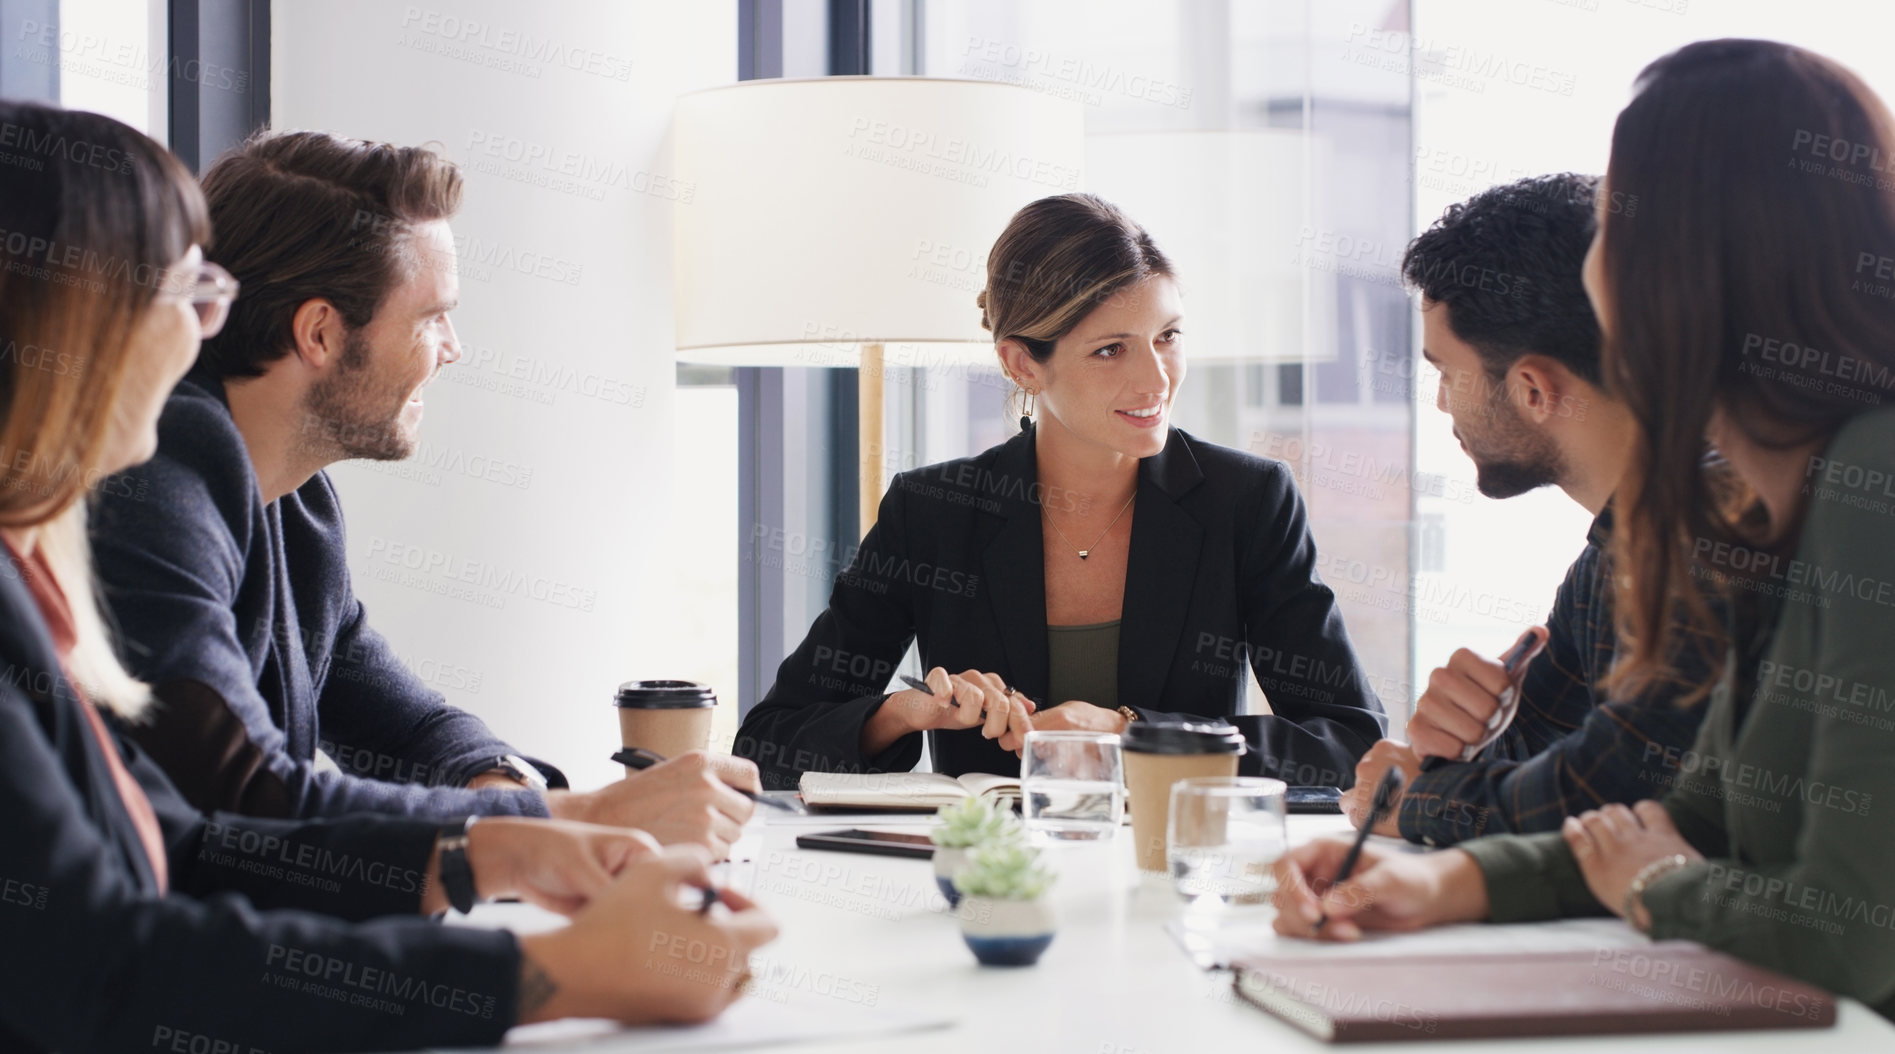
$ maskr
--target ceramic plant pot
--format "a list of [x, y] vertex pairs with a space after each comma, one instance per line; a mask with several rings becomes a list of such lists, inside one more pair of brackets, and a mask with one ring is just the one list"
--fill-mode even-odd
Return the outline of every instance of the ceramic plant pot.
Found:
[[960, 903], [961, 894], [953, 884], [952, 879], [955, 873], [966, 860], [969, 850], [964, 847], [936, 846], [933, 855], [933, 866], [936, 886], [945, 898], [950, 907], [956, 907]]
[[999, 900], [975, 896], [962, 897], [957, 913], [960, 919], [964, 939], [980, 963], [995, 966], [1026, 966], [1036, 963], [1054, 939], [1057, 922], [1052, 905], [1044, 898], [1029, 900]]

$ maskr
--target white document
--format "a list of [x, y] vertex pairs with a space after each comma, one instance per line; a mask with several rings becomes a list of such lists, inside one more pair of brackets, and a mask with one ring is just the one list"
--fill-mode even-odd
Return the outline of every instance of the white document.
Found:
[[1358, 941], [1342, 943], [1277, 936], [1268, 917], [1233, 925], [1217, 925], [1207, 916], [1199, 920], [1188, 916], [1166, 923], [1166, 930], [1201, 969], [1224, 969], [1235, 959], [1254, 956], [1288, 959], [1389, 958], [1583, 951], [1650, 946], [1651, 940], [1616, 918], [1588, 918], [1505, 925], [1469, 924], [1446, 926], [1410, 933], [1367, 933]]
[[507, 1034], [505, 1049], [592, 1054], [646, 1054], [739, 1050], [812, 1041], [849, 1040], [929, 1031], [952, 1026], [954, 1018], [861, 1008], [838, 1009], [781, 1004], [759, 999], [742, 999], [715, 1021], [697, 1026], [623, 1028], [604, 1020], [567, 1020], [514, 1028]]

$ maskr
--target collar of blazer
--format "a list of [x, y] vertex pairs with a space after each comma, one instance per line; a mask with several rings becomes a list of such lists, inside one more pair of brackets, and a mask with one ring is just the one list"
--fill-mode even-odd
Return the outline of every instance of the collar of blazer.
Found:
[[[45, 621], [21, 576], [21, 569], [0, 549], [0, 680], [25, 698], [74, 779], [82, 782], [90, 808], [111, 810], [112, 822], [106, 825], [108, 838], [145, 878], [149, 889], [156, 889], [156, 881], [139, 835], [93, 733], [85, 727], [86, 718], [75, 707], [85, 705], [66, 678]], [[71, 703], [69, 708], [60, 708], [61, 698]], [[108, 728], [114, 719], [106, 714]]]
[[[1198, 520], [1177, 501], [1205, 480], [1188, 435], [1174, 427], [1162, 452], [1140, 462], [1136, 505], [1134, 509], [1119, 640], [1119, 703], [1135, 707], [1158, 708], [1193, 596], [1203, 532]], [[992, 476], [1000, 485], [996, 503], [985, 505], [980, 538], [982, 573], [1009, 667], [996, 673], [1044, 707], [1064, 701], [1046, 699], [1049, 676], [1043, 533], [1033, 431], [1027, 431], [1003, 444], [993, 462]]]
[[0, 547], [0, 678], [37, 704], [46, 704], [61, 694], [77, 697], [65, 680], [58, 657], [43, 616], [21, 576], [23, 572]]

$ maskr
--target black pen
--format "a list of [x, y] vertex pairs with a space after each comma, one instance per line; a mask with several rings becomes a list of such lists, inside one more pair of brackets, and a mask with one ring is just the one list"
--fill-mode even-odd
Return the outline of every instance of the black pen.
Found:
[[[1391, 765], [1385, 772], [1375, 789], [1369, 814], [1361, 827], [1353, 844], [1345, 857], [1331, 886], [1338, 886], [1351, 877], [1367, 838], [1373, 829], [1388, 813], [1400, 792], [1405, 781], [1404, 772], [1397, 766]], [[1319, 934], [1328, 921], [1326, 912], [1314, 923], [1313, 932]]]
[[[938, 697], [929, 684], [923, 680], [903, 673], [899, 678], [910, 687], [931, 696]], [[960, 703], [950, 697], [947, 704], [956, 709], [960, 708]], [[982, 715], [983, 720], [987, 717], [984, 709]]]
[[[664, 762], [666, 758], [653, 752], [639, 748], [625, 748], [613, 754], [610, 759], [635, 771], [640, 771]], [[731, 789], [756, 803], [795, 813], [802, 813], [795, 805], [779, 799], [763, 796], [743, 788], [733, 787]]]

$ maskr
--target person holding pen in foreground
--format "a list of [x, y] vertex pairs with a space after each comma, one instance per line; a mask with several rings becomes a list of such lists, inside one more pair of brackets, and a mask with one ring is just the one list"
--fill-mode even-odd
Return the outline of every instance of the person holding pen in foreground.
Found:
[[[1611, 500], [1632, 454], [1631, 412], [1602, 386], [1599, 332], [1580, 274], [1595, 229], [1595, 178], [1567, 173], [1533, 177], [1489, 189], [1451, 208], [1410, 244], [1403, 258], [1403, 278], [1420, 294], [1424, 358], [1441, 373], [1436, 406], [1454, 421], [1454, 433], [1477, 470], [1477, 486], [1488, 498], [1510, 498], [1551, 484], [1594, 516], [1584, 548], [1567, 573], [1546, 620], [1547, 644], [1519, 675], [1518, 704], [1510, 724], [1477, 753], [1512, 681], [1502, 665], [1463, 647], [1431, 674], [1405, 731], [1409, 741], [1381, 740], [1363, 757], [1343, 804], [1357, 824], [1382, 771], [1398, 766], [1408, 779], [1397, 810], [1375, 832], [1430, 845], [1449, 846], [1485, 834], [1556, 830], [1565, 817], [1607, 804], [1661, 796], [1676, 776], [1673, 762], [1695, 737], [1704, 706], [1681, 703], [1674, 679], [1654, 680], [1639, 696], [1613, 699], [1605, 685], [1617, 647], [1610, 601]], [[1683, 648], [1680, 660], [1694, 663], [1694, 649]]]
[[[35, 265], [0, 269], [0, 343], [58, 350], [64, 370], [18, 355], [0, 362], [0, 441], [17, 454], [0, 462], [0, 749], [0, 825], [10, 903], [0, 913], [0, 941], [10, 965], [0, 1012], [0, 1050], [80, 1053], [214, 1044], [231, 1050], [358, 1051], [497, 1044], [511, 1025], [565, 1016], [606, 1017], [629, 1023], [708, 1020], [739, 995], [750, 952], [775, 936], [774, 924], [741, 895], [721, 890], [707, 915], [687, 905], [686, 887], [712, 888], [708, 852], [698, 845], [660, 849], [642, 833], [564, 821], [495, 816], [470, 825], [388, 815], [297, 821], [207, 815], [193, 808], [121, 729], [150, 715], [151, 691], [124, 671], [93, 596], [85, 522], [87, 498], [123, 467], [152, 456], [163, 401], [240, 290], [201, 254], [211, 234], [202, 197], [186, 168], [159, 144], [113, 119], [26, 103], [0, 102], [0, 121], [25, 143], [80, 145], [39, 151], [39, 164], [0, 166], [0, 229], [34, 247]], [[437, 925], [422, 917], [505, 894], [572, 916], [570, 926], [543, 935]], [[703, 945], [698, 974], [663, 969], [673, 962], [653, 949], [680, 936]]]
[[[1025, 397], [1021, 433], [988, 452], [897, 474], [851, 566], [838, 576], [829, 603], [738, 732], [736, 751], [759, 762], [769, 787], [795, 787], [802, 771], [889, 772], [913, 769], [927, 735], [936, 772], [1017, 772], [1024, 733], [1052, 728], [1120, 733], [1130, 721], [1220, 718], [1241, 727], [1250, 743], [1242, 771], [1309, 784], [1347, 784], [1360, 755], [1385, 730], [1382, 708], [1350, 643], [1332, 592], [1316, 575], [1317, 552], [1293, 476], [1283, 464], [1204, 442], [1172, 426], [1171, 410], [1188, 368], [1183, 308], [1172, 264], [1147, 233], [1117, 208], [1090, 194], [1044, 197], [1018, 211], [995, 243], [978, 303], [1002, 368]], [[909, 643], [916, 641], [930, 690], [887, 690]], [[1248, 666], [1254, 668], [1273, 712], [1244, 716]]]
[[[1895, 725], [1877, 703], [1895, 683], [1895, 557], [1887, 509], [1862, 495], [1863, 480], [1895, 479], [1895, 306], [1875, 272], [1895, 268], [1895, 199], [1876, 179], [1798, 159], [1817, 138], [1895, 156], [1895, 120], [1857, 76], [1826, 58], [1775, 41], [1721, 40], [1691, 44], [1648, 65], [1616, 126], [1585, 283], [1604, 333], [1604, 377], [1634, 418], [1634, 457], [1617, 497], [1613, 554], [1622, 649], [1610, 686], [1628, 694], [1678, 672], [1663, 663], [1683, 621], [1724, 642], [1712, 675], [1686, 692], [1710, 695], [1701, 732], [1664, 800], [1609, 806], [1567, 819], [1558, 833], [1485, 837], [1430, 855], [1368, 851], [1351, 881], [1332, 883], [1346, 847], [1329, 841], [1302, 846], [1279, 861], [1278, 931], [1305, 936], [1326, 912], [1324, 939], [1474, 920], [1514, 922], [1583, 914], [1615, 913], [1655, 939], [1688, 939], [1826, 988], [1895, 1018], [1895, 937], [1887, 923], [1895, 832], [1871, 804], [1895, 797]], [[1726, 623], [1710, 626], [1706, 588], [1723, 594]], [[1707, 440], [1735, 475], [1706, 471]]]

